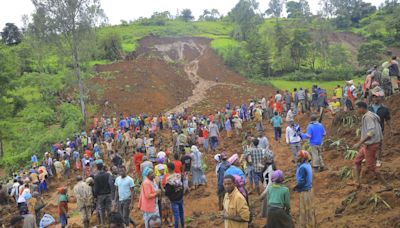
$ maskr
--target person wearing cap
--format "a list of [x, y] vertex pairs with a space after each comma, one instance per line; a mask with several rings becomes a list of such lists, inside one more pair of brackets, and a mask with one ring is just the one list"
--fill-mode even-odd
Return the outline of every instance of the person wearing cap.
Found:
[[226, 152], [222, 152], [219, 157], [221, 161], [219, 164], [217, 171], [217, 190], [219, 210], [223, 210], [223, 200], [225, 193], [223, 182], [225, 171], [229, 168], [231, 164], [227, 161], [227, 157], [228, 159]]
[[81, 176], [77, 176], [76, 179], [79, 182], [74, 186], [73, 191], [74, 195], [77, 200], [77, 208], [79, 211], [81, 218], [83, 224], [85, 228], [89, 227], [90, 218], [92, 210], [93, 200], [92, 188], [91, 188], [87, 182], [85, 182]]
[[299, 215], [299, 219], [298, 223], [299, 227], [313, 228], [317, 227], [315, 216], [315, 209], [313, 200], [312, 183], [313, 175], [312, 168], [309, 162], [311, 158], [310, 154], [307, 151], [301, 150], [298, 155], [298, 166], [296, 172], [296, 185], [293, 190], [300, 193]]
[[96, 160], [96, 165], [98, 172], [95, 176], [94, 179], [94, 196], [96, 199], [96, 203], [97, 211], [99, 212], [100, 224], [98, 224], [103, 226], [108, 223], [108, 220], [109, 214], [111, 210], [111, 187], [112, 183], [110, 181], [111, 177], [109, 173], [104, 170], [103, 160]]
[[320, 172], [325, 170], [325, 165], [322, 158], [322, 148], [323, 138], [324, 138], [326, 134], [325, 129], [323, 125], [317, 121], [318, 117], [319, 116], [315, 113], [311, 115], [311, 122], [308, 124], [307, 129], [306, 136], [309, 140], [310, 146], [310, 150], [312, 157], [312, 161], [315, 171]]
[[130, 218], [129, 216], [134, 204], [134, 181], [131, 177], [127, 175], [125, 166], [121, 166], [119, 169], [121, 175], [117, 177], [114, 184], [115, 184], [116, 189], [115, 190], [115, 198], [117, 202], [118, 200], [118, 210], [119, 212], [123, 217], [126, 226], [129, 226]]
[[236, 183], [235, 177], [231, 175], [226, 175], [223, 181], [223, 185], [226, 193], [224, 197], [223, 204], [223, 216], [225, 228], [246, 228], [249, 226], [250, 216], [250, 210], [247, 202], [245, 198], [236, 186], [235, 181]]
[[296, 163], [298, 154], [301, 149], [301, 138], [300, 134], [301, 134], [299, 125], [297, 124], [293, 121], [290, 121], [286, 129], [286, 135], [285, 133], [286, 142], [289, 146], [293, 156], [292, 162], [295, 163]]
[[292, 228], [294, 228], [294, 224], [290, 215], [290, 194], [289, 190], [283, 183], [284, 179], [284, 175], [281, 170], [273, 171], [271, 178], [272, 182], [271, 186], [267, 189], [268, 207], [268, 218], [266, 227]]
[[143, 182], [141, 186], [140, 194], [139, 198], [138, 207], [141, 211], [143, 214], [143, 218], [145, 225], [146, 228], [149, 228], [149, 224], [148, 224], [150, 217], [154, 216], [160, 216], [159, 211], [159, 209], [157, 201], [157, 197], [161, 195], [161, 191], [158, 187], [156, 183], [154, 181], [155, 176], [152, 168], [146, 167], [142, 172], [142, 176], [144, 176], [145, 177]]
[[359, 115], [362, 115], [361, 124], [361, 138], [359, 142], [353, 145], [353, 148], [359, 149], [358, 153], [354, 161], [355, 167], [355, 173], [356, 183], [358, 187], [361, 187], [361, 182], [360, 177], [362, 161], [365, 159], [365, 163], [368, 169], [374, 173], [379, 180], [385, 187], [382, 191], [388, 191], [392, 189], [392, 188], [386, 181], [381, 174], [376, 166], [376, 158], [379, 153], [383, 139], [382, 129], [381, 126], [380, 119], [378, 115], [368, 110], [368, 105], [364, 102], [357, 102], [357, 111]]

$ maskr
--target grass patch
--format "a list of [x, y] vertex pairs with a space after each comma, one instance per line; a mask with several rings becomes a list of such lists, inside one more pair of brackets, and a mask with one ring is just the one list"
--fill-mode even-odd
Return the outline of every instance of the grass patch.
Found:
[[[339, 85], [345, 85], [345, 81], [291, 81], [275, 79], [271, 80], [263, 79], [262, 83], [267, 83], [281, 90], [288, 90], [293, 91], [294, 88], [296, 88], [311, 89], [313, 85], [317, 84], [318, 85], [322, 88], [327, 90], [329, 96], [332, 96], [333, 94], [334, 89]], [[363, 80], [359, 78], [354, 79], [354, 81], [355, 86], [359, 85], [357, 84], [363, 82]], [[260, 82], [260, 80], [255, 80], [256, 83], [260, 83]]]

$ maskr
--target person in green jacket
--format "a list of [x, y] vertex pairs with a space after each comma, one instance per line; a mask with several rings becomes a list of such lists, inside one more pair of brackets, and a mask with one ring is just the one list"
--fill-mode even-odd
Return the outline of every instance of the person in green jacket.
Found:
[[294, 224], [291, 217], [290, 212], [290, 194], [289, 190], [286, 186], [282, 184], [284, 180], [284, 175], [281, 170], [277, 170], [272, 173], [272, 180], [273, 184], [269, 187], [267, 192], [268, 202], [268, 216], [267, 214], [268, 219], [266, 227], [269, 228], [294, 228]]

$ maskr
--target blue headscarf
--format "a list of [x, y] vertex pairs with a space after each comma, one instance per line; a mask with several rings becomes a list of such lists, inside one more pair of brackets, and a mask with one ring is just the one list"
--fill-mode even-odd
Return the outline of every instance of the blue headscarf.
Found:
[[147, 167], [143, 170], [142, 175], [143, 177], [147, 177], [149, 174], [149, 173], [153, 172], [153, 169], [149, 167]]

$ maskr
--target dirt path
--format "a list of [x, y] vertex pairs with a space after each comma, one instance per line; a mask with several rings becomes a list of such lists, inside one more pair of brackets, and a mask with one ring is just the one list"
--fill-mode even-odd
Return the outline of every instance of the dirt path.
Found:
[[[189, 108], [206, 99], [208, 90], [215, 86], [222, 85], [236, 87], [239, 85], [228, 83], [221, 83], [214, 81], [207, 80], [199, 76], [198, 72], [200, 59], [204, 54], [208, 47], [205, 45], [199, 44], [191, 40], [188, 41], [179, 41], [167, 44], [162, 44], [154, 45], [154, 47], [157, 51], [161, 53], [165, 61], [170, 62], [176, 62], [168, 55], [171, 51], [178, 54], [178, 58], [177, 60], [185, 62], [184, 66], [184, 70], [188, 78], [195, 86], [192, 91], [192, 95], [187, 98], [187, 100], [178, 105], [171, 109], [166, 112], [167, 114], [179, 112], [183, 111], [185, 108]], [[197, 55], [194, 60], [189, 61], [185, 55], [185, 49], [192, 49], [197, 51]]]

